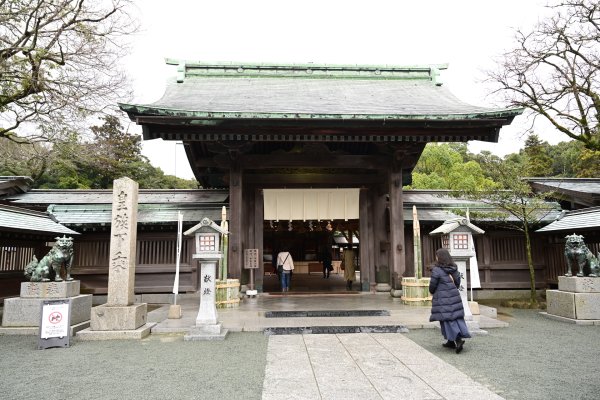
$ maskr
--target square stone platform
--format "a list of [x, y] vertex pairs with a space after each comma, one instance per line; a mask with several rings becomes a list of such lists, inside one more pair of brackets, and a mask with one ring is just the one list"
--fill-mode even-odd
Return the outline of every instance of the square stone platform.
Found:
[[568, 321], [577, 321], [581, 320], [592, 321], [600, 320], [600, 278], [590, 277], [567, 277], [561, 276], [559, 279], [559, 290], [546, 290], [547, 304], [547, 311], [545, 314], [549, 317], [554, 317], [561, 318]]
[[4, 308], [2, 318], [2, 325], [0, 329], [0, 334], [21, 335], [33, 335], [38, 334], [43, 302], [49, 300], [70, 300], [71, 305], [70, 312], [71, 324], [70, 328], [72, 335], [81, 330], [89, 327], [93, 296], [89, 294], [80, 294], [80, 281], [74, 279], [73, 281], [51, 282], [22, 282], [21, 287], [20, 297], [8, 298], [4, 300]]

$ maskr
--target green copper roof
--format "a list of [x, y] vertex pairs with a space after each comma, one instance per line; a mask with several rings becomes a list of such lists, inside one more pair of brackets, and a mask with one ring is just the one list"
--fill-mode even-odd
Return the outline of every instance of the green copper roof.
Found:
[[470, 105], [459, 100], [439, 82], [439, 71], [448, 68], [444, 65], [402, 67], [398, 66], [290, 64], [198, 63], [173, 60], [167, 60], [168, 64], [177, 65], [178, 76], [169, 81], [163, 98], [152, 104], [119, 104], [122, 110], [128, 112], [133, 120], [137, 115], [175, 117], [189, 120], [190, 124], [206, 125], [215, 120], [244, 119], [266, 119], [403, 120], [414, 121], [440, 120], [501, 119], [500, 125], [508, 124], [513, 117], [521, 113], [523, 109], [491, 109]]
[[6, 231], [27, 232], [44, 235], [53, 235], [57, 234], [70, 235], [79, 235], [79, 233], [68, 228], [59, 223], [48, 214], [17, 207], [0, 205], [0, 231]]

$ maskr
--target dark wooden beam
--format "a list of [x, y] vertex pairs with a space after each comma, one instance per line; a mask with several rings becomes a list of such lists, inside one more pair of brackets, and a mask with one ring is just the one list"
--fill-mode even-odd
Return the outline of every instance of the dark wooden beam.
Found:
[[384, 155], [353, 155], [319, 154], [314, 155], [306, 154], [288, 154], [264, 155], [250, 154], [241, 156], [241, 163], [246, 168], [254, 169], [283, 168], [289, 167], [294, 168], [345, 168], [378, 169], [386, 168], [390, 164], [391, 157]]
[[259, 184], [264, 187], [276, 185], [289, 187], [295, 185], [301, 185], [304, 187], [312, 187], [318, 185], [327, 185], [335, 187], [347, 186], [351, 186], [355, 187], [370, 184], [379, 183], [384, 181], [385, 177], [381, 174], [319, 174], [311, 173], [309, 174], [246, 174], [244, 177], [245, 182], [251, 184]]

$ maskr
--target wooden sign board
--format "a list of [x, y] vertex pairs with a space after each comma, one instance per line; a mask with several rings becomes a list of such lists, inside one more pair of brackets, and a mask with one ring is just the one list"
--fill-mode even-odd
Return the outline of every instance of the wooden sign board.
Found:
[[245, 249], [244, 252], [244, 268], [247, 269], [258, 269], [259, 267], [259, 253], [258, 249]]
[[71, 305], [69, 299], [58, 299], [56, 300], [44, 300], [41, 305], [40, 320], [40, 327], [38, 341], [38, 349], [44, 349], [52, 347], [70, 347], [70, 315]]

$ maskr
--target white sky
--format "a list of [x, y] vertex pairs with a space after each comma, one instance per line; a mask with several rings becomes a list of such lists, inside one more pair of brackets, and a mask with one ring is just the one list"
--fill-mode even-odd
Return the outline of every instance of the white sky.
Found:
[[[448, 63], [450, 68], [441, 75], [445, 85], [461, 100], [479, 106], [504, 106], [488, 96], [489, 88], [483, 81], [485, 70], [494, 68], [494, 58], [513, 46], [514, 27], [531, 28], [547, 10], [543, 7], [548, 0], [513, 0], [493, 1], [471, 0], [431, 0], [427, 1], [385, 0], [356, 1], [320, 0], [289, 1], [281, 0], [261, 0], [193, 1], [179, 0], [157, 1], [137, 0], [141, 29], [134, 39], [131, 56], [125, 60], [127, 69], [133, 81], [134, 103], [152, 103], [161, 97], [167, 79], [175, 74], [175, 68], [164, 65], [165, 57], [199, 61], [235, 61], [248, 62], [411, 65]], [[182, 146], [160, 140], [144, 141], [144, 154], [166, 173], [185, 178], [193, 177]], [[511, 126], [502, 129], [499, 143], [471, 142], [468, 148], [474, 152], [489, 150], [499, 155], [518, 151], [522, 146], [524, 135], [530, 124], [525, 117], [517, 117]], [[536, 133], [552, 144], [568, 139], [536, 124]], [[142, 128], [132, 125], [130, 131], [140, 133]]]

